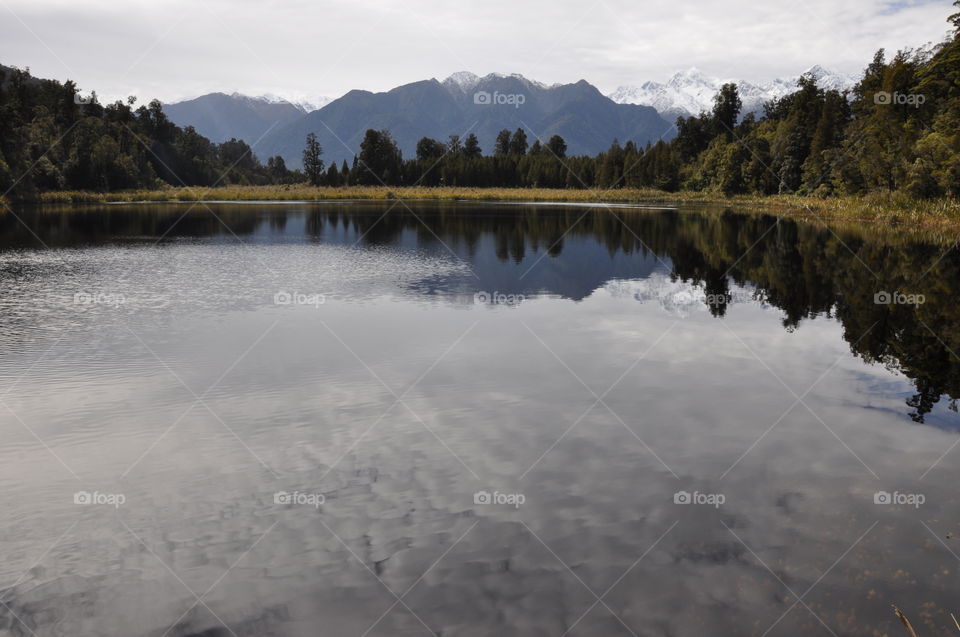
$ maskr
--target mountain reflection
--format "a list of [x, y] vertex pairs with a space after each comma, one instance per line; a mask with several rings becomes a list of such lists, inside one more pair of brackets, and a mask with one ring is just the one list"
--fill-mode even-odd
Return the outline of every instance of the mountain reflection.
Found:
[[[919, 423], [944, 396], [955, 412], [960, 394], [960, 312], [956, 304], [960, 254], [947, 242], [888, 232], [807, 223], [761, 214], [742, 214], [727, 210], [645, 210], [547, 206], [393, 201], [316, 204], [240, 204], [97, 206], [66, 210], [28, 211], [0, 216], [0, 251], [38, 247], [67, 248], [106, 244], [141, 244], [198, 239], [254, 243], [307, 242], [430, 251], [464, 260], [471, 274], [441, 275], [409, 287], [409, 293], [463, 300], [479, 290], [526, 296], [548, 294], [579, 301], [612, 281], [647, 279], [657, 271], [695, 291], [685, 300], [703, 304], [715, 318], [723, 318], [729, 307], [746, 301], [737, 289], [753, 289], [752, 299], [780, 309], [785, 330], [801, 329], [805, 320], [824, 315], [838, 319], [853, 352], [864, 360], [901, 372], [913, 383], [916, 393], [907, 400], [910, 416]], [[900, 302], [922, 298], [922, 303]]]

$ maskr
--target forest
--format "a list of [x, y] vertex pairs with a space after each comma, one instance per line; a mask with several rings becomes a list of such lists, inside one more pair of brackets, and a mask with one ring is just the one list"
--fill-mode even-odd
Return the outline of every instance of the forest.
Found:
[[82, 97], [75, 82], [36, 79], [27, 70], [0, 68], [0, 193], [13, 200], [31, 200], [41, 192], [62, 190], [103, 192], [171, 186], [257, 185], [306, 183], [317, 186], [365, 185], [599, 189], [654, 188], [668, 192], [689, 191], [758, 195], [791, 194], [825, 197], [896, 191], [920, 200], [960, 195], [960, 12], [949, 17], [953, 35], [936, 45], [889, 55], [879, 50], [850, 94], [822, 89], [812, 77], [801, 77], [796, 92], [766, 104], [762, 116], [741, 115], [742, 105], [736, 84], [725, 84], [714, 100], [713, 111], [677, 119], [674, 139], [644, 145], [616, 140], [599, 156], [567, 156], [565, 141], [557, 135], [543, 140], [522, 129], [501, 131], [486, 154], [475, 134], [443, 140], [421, 139], [412, 158], [405, 159], [387, 130], [367, 130], [353, 163], [324, 165], [323, 150], [312, 133], [305, 141], [302, 170], [290, 170], [280, 155], [261, 162], [247, 143], [235, 138], [216, 145], [191, 127], [179, 128], [166, 117], [158, 100], [137, 107], [135, 97], [101, 106], [94, 95]]

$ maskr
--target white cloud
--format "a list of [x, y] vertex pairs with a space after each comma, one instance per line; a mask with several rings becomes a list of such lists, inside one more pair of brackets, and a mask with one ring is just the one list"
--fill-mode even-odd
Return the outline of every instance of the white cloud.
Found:
[[212, 91], [287, 94], [338, 95], [353, 88], [385, 90], [406, 82], [447, 75], [457, 70], [515, 72], [549, 83], [586, 79], [607, 92], [619, 85], [663, 79], [675, 71], [697, 65], [710, 75], [761, 81], [793, 75], [815, 63], [856, 75], [880, 46], [892, 51], [940, 40], [947, 32], [946, 16], [952, 11], [949, 0], [881, 2], [874, 0], [770, 0], [766, 2], [691, 0], [670, 3], [630, 0], [469, 0], [453, 3], [436, 0], [410, 0], [388, 4], [380, 0], [283, 1], [215, 0], [203, 4], [181, 0], [115, 2], [50, 0], [5, 0], [0, 23], [0, 63], [31, 67], [35, 75], [76, 80], [81, 87], [112, 98], [129, 94], [171, 100]]

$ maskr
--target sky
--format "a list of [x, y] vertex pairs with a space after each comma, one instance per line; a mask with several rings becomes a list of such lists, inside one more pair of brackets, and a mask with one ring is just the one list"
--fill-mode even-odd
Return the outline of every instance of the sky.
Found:
[[135, 94], [142, 102], [156, 97], [167, 103], [216, 91], [279, 95], [290, 99], [315, 101], [318, 96], [337, 97], [354, 88], [378, 91], [433, 77], [441, 80], [456, 71], [515, 73], [550, 84], [587, 80], [608, 94], [619, 86], [666, 80], [672, 74], [695, 66], [710, 76], [759, 82], [798, 75], [814, 64], [853, 75], [859, 74], [879, 47], [891, 51], [941, 41], [949, 31], [945, 18], [953, 12], [951, 0], [449, 0], [37, 0], [0, 0], [0, 64], [30, 68], [34, 76], [74, 80], [85, 93], [95, 89], [103, 102]]

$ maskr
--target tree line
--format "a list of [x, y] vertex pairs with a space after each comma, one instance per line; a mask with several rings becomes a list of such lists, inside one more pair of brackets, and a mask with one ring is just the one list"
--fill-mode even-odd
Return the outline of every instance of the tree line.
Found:
[[322, 159], [322, 149], [313, 133], [308, 134], [303, 155], [304, 171], [307, 182], [316, 186], [370, 185], [404, 186], [525, 187], [573, 188], [584, 187], [568, 164], [591, 158], [566, 158], [567, 145], [561, 136], [555, 135], [543, 144], [537, 139], [530, 145], [526, 131], [519, 127], [514, 133], [504, 129], [496, 137], [493, 155], [484, 155], [478, 137], [472, 133], [463, 138], [453, 134], [445, 142], [425, 137], [417, 143], [415, 157], [404, 161], [401, 151], [388, 130], [367, 129], [359, 151], [349, 166], [345, 160], [339, 167], [335, 162], [326, 167]]

